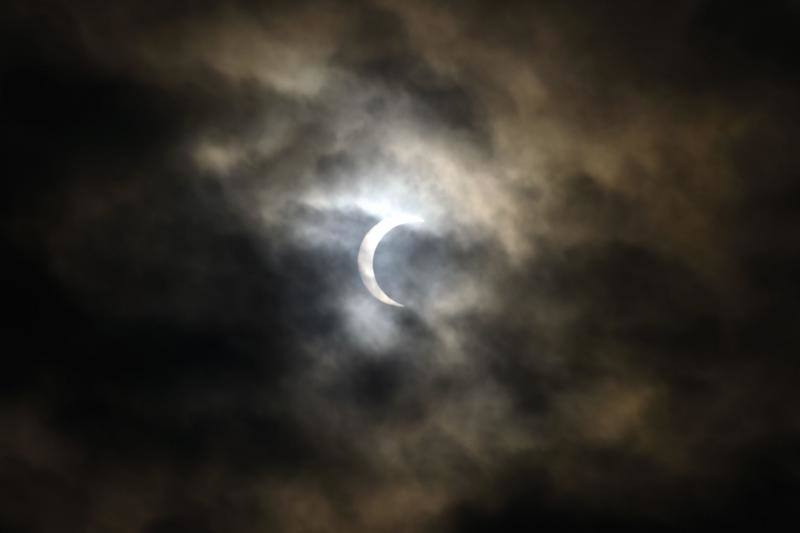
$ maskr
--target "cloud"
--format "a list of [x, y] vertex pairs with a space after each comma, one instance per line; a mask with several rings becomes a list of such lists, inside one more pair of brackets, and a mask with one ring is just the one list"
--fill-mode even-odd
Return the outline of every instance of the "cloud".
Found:
[[[797, 11], [787, 2], [768, 3], [752, 15], [771, 30], [755, 29], [737, 6], [689, 1], [667, 6], [475, 2], [225, 2], [151, 6], [55, 1], [4, 7], [2, 83], [7, 180], [2, 184], [6, 369], [0, 379], [1, 467], [0, 529], [39, 531], [454, 531], [691, 529], [785, 517], [797, 487], [794, 305], [797, 301], [795, 218], [796, 62], [784, 52]], [[370, 299], [357, 275], [356, 256], [361, 238], [379, 219], [400, 212], [422, 216], [425, 226], [395, 229], [384, 240], [374, 260], [380, 285], [408, 307], [396, 310]]]

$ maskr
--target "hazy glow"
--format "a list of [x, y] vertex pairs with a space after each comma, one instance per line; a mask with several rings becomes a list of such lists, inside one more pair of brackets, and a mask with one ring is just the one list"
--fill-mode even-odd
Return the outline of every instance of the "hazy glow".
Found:
[[417, 216], [401, 215], [384, 219], [373, 227], [365, 236], [360, 247], [358, 257], [358, 266], [362, 281], [369, 292], [377, 299], [386, 304], [399, 307], [403, 307], [403, 305], [394, 300], [386, 294], [378, 284], [375, 276], [373, 263], [374, 259], [374, 255], [378, 245], [385, 235], [398, 226], [413, 223], [422, 223], [424, 220]]

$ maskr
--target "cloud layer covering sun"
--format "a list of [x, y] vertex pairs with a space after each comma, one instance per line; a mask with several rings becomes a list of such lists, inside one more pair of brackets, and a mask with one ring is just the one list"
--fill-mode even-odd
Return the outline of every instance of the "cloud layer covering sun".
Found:
[[[719, 1], [638, 2], [248, 1], [154, 3], [33, 0], [0, 7], [4, 165], [0, 215], [5, 287], [0, 407], [0, 531], [89, 532], [465, 533], [519, 531], [690, 531], [735, 524], [762, 531], [791, 513], [798, 490], [797, 339], [798, 182], [799, 62], [793, 54], [800, 14], [795, 3], [776, 1], [746, 8]], [[387, 218], [411, 215], [426, 223], [396, 226], [373, 251], [375, 284], [404, 307], [388, 306], [372, 297], [359, 276], [359, 246], [370, 228]]]

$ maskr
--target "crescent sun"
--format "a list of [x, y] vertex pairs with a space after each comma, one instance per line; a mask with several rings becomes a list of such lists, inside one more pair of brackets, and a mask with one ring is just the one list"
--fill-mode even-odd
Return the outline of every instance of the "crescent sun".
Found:
[[388, 296], [379, 285], [376, 279], [373, 265], [375, 252], [382, 239], [393, 229], [401, 225], [424, 222], [421, 218], [414, 216], [393, 216], [380, 221], [367, 232], [361, 243], [358, 255], [358, 267], [361, 278], [365, 286], [372, 296], [383, 303], [398, 307], [404, 306]]

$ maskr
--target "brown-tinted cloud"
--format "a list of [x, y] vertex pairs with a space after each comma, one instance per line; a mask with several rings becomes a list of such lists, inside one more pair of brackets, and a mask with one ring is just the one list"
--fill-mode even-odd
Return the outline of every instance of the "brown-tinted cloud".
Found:
[[[3, 8], [2, 97], [6, 176], [1, 190], [6, 320], [0, 398], [0, 531], [274, 531], [297, 532], [691, 530], [737, 523], [761, 530], [789, 515], [798, 488], [796, 390], [796, 197], [797, 61], [790, 52], [799, 9], [788, 0], [746, 8], [717, 1], [662, 4], [571, 2], [232, 2], [144, 6], [126, 2], [21, 2]], [[361, 237], [381, 216], [407, 210], [427, 219], [419, 229], [397, 229], [386, 238], [375, 260], [378, 280], [409, 307], [398, 311], [372, 300], [360, 284], [355, 259]]]

